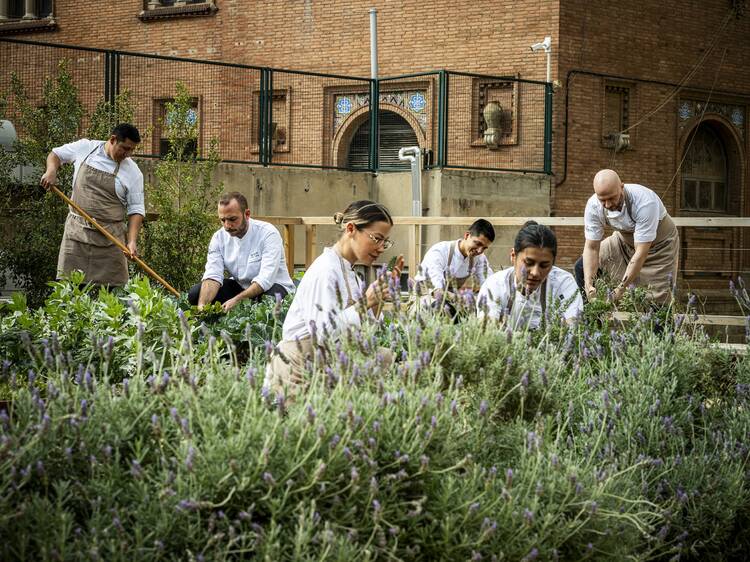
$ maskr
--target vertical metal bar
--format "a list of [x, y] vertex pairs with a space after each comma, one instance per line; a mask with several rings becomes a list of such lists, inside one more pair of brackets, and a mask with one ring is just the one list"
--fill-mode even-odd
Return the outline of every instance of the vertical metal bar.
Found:
[[265, 127], [266, 117], [265, 112], [266, 106], [265, 102], [266, 92], [266, 69], [261, 69], [259, 96], [258, 136], [258, 140], [259, 160], [262, 165], [267, 165], [266, 158], [264, 141], [265, 137]]
[[120, 91], [120, 69], [121, 55], [117, 53], [113, 53], [113, 102], [118, 95], [119, 95]]
[[379, 166], [379, 80], [375, 79], [370, 81], [370, 122], [369, 149], [368, 166], [370, 171], [375, 172]]
[[441, 70], [439, 73], [438, 82], [438, 128], [437, 151], [437, 156], [436, 163], [439, 168], [445, 166], [444, 153], [444, 138], [446, 133], [445, 129], [444, 116], [445, 96], [444, 92], [445, 82], [445, 71]]
[[449, 108], [450, 104], [449, 93], [449, 79], [450, 73], [445, 70], [444, 77], [444, 89], [443, 93], [445, 98], [443, 110], [443, 134], [442, 138], [443, 144], [442, 150], [443, 160], [443, 166], [448, 166], [449, 161], [448, 154], [449, 114]]
[[[268, 164], [272, 163], [273, 155], [273, 135], [274, 131], [273, 124], [273, 70], [268, 68], [267, 87], [268, 85], [267, 106], [266, 147], [267, 162]], [[293, 263], [291, 267], [293, 268]]]
[[106, 103], [111, 103], [112, 99], [111, 86], [111, 76], [110, 78], [111, 70], [111, 64], [110, 60], [113, 53], [107, 51], [104, 55], [104, 98]]
[[545, 89], [545, 106], [544, 141], [544, 171], [547, 175], [552, 173], [552, 111], [553, 93], [552, 84], [548, 82], [544, 85]]

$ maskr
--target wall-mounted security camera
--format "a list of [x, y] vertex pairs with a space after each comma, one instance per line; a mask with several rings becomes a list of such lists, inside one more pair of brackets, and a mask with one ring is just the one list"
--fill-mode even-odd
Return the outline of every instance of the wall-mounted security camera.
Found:
[[533, 52], [542, 51], [549, 52], [551, 48], [551, 35], [544, 38], [543, 42], [533, 44], [530, 48]]

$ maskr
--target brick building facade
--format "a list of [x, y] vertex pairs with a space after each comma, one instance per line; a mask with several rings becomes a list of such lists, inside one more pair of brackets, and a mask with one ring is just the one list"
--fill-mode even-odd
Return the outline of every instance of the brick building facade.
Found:
[[[552, 79], [557, 84], [553, 98], [552, 209], [556, 215], [581, 215], [594, 173], [601, 167], [616, 167], [625, 181], [643, 183], [658, 192], [673, 215], [750, 216], [749, 142], [750, 76], [742, 64], [750, 58], [750, 13], [744, 0], [637, 1], [616, 3], [586, 0], [404, 3], [388, 0], [338, 2], [213, 0], [209, 2], [128, 0], [111, 4], [65, 0], [0, 0], [0, 35], [59, 43], [362, 77], [369, 76], [369, 7], [378, 8], [379, 60], [381, 77], [443, 69], [544, 81], [546, 55], [530, 51], [529, 45], [552, 36]], [[279, 73], [273, 81], [274, 161], [294, 163], [346, 164], [352, 142], [364, 122], [368, 82]], [[537, 156], [543, 139], [538, 125], [545, 98], [529, 85], [468, 77], [451, 82], [454, 105], [449, 110], [450, 149], [478, 165], [492, 165], [499, 158], [518, 165], [524, 149]], [[202, 129], [202, 141], [235, 128], [256, 128], [260, 73], [213, 66], [209, 72], [191, 75], [189, 89], [196, 94], [196, 108], [213, 129]], [[737, 229], [684, 230], [683, 269], [686, 282], [698, 288], [717, 285], [717, 279], [748, 268], [743, 254], [748, 236]], [[382, 83], [381, 106], [408, 124], [421, 147], [436, 147], [436, 75]], [[155, 126], [151, 151], [158, 152], [160, 118], [180, 71], [156, 59], [132, 60], [121, 67], [122, 83], [142, 99], [148, 83], [149, 99], [138, 106], [137, 123]], [[481, 132], [483, 104], [497, 99], [508, 112], [507, 143], [492, 153], [483, 145]], [[559, 229], [563, 265], [567, 267], [583, 245], [581, 229]], [[239, 161], [257, 155], [257, 139], [250, 133], [235, 144], [225, 143]], [[630, 146], [617, 151], [615, 133], [626, 130]], [[154, 83], [163, 83], [163, 92], [154, 92]], [[77, 69], [85, 77], [86, 60]]]

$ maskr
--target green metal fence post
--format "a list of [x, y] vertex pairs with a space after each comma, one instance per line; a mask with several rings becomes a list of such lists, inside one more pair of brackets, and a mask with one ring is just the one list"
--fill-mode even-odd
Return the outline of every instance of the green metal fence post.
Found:
[[379, 79], [372, 79], [370, 83], [370, 121], [369, 142], [368, 165], [369, 170], [373, 172], [377, 172], [379, 165]]
[[267, 89], [268, 89], [266, 102], [267, 104], [266, 139], [265, 143], [266, 145], [266, 150], [267, 164], [271, 164], [273, 157], [273, 135], [274, 131], [273, 126], [273, 70], [268, 68]]
[[266, 165], [264, 141], [265, 135], [265, 102], [266, 80], [266, 69], [261, 69], [260, 78], [258, 109], [258, 123], [257, 140], [258, 144], [259, 158], [261, 165]]
[[436, 162], [438, 167], [445, 167], [445, 141], [444, 141], [446, 134], [444, 117], [446, 102], [445, 90], [446, 74], [444, 69], [439, 72], [438, 95], [438, 130], [437, 153], [437, 157]]
[[552, 112], [553, 92], [552, 83], [545, 83], [545, 115], [544, 138], [544, 171], [547, 175], [552, 173]]

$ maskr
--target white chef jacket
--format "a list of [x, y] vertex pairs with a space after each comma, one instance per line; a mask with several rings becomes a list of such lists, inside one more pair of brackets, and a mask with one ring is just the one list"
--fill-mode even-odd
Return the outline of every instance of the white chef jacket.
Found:
[[[415, 276], [415, 281], [422, 281], [429, 280], [435, 289], [444, 289], [446, 282], [446, 277], [457, 278], [467, 277], [471, 274], [475, 275], [480, 285], [493, 273], [485, 254], [474, 257], [472, 267], [470, 271], [470, 256], [464, 257], [461, 253], [458, 246], [460, 241], [442, 241], [432, 246], [425, 255], [421, 263], [421, 272]], [[449, 271], [448, 262], [451, 246], [454, 249]]]
[[637, 184], [625, 184], [625, 189], [631, 204], [632, 218], [624, 201], [621, 211], [607, 211], [594, 193], [587, 202], [584, 213], [585, 235], [586, 240], [599, 241], [603, 239], [606, 222], [604, 218], [605, 212], [612, 228], [626, 232], [634, 232], [634, 243], [653, 242], [656, 238], [656, 234], [660, 220], [666, 216], [667, 211], [663, 203], [656, 193], [644, 186]]

